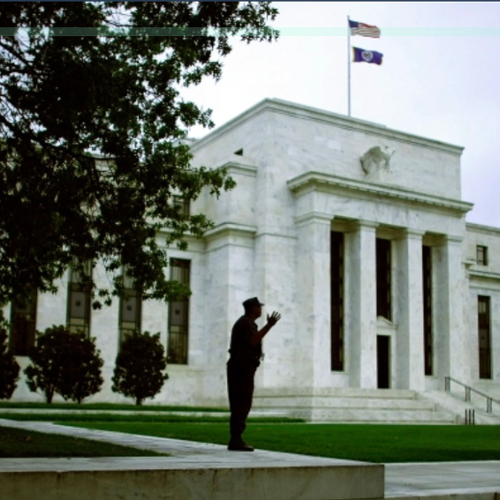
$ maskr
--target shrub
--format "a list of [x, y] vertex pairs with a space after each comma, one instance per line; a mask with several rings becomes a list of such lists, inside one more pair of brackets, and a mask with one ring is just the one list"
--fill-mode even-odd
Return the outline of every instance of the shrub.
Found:
[[8, 351], [7, 338], [7, 331], [1, 327], [0, 332], [0, 399], [10, 399], [17, 385], [17, 381], [19, 377], [20, 368], [12, 353]]
[[99, 392], [103, 382], [101, 374], [101, 369], [103, 362], [99, 355], [99, 351], [95, 347], [94, 339], [89, 339], [82, 333], [70, 333], [71, 342], [65, 345], [65, 351], [64, 362], [62, 368], [61, 378], [58, 384], [57, 391], [65, 400], [73, 400], [80, 404], [85, 398]]
[[161, 334], [150, 335], [148, 331], [141, 334], [136, 332], [125, 337], [117, 357], [114, 371], [112, 391], [134, 399], [136, 405], [141, 405], [145, 398], [153, 398], [161, 389], [168, 376], [164, 371], [167, 365], [164, 349], [159, 339]]
[[27, 383], [31, 391], [35, 392], [39, 390], [44, 394], [47, 403], [51, 403], [55, 393], [60, 394], [65, 400], [71, 399], [81, 403], [83, 399], [99, 391], [103, 381], [100, 370], [103, 362], [96, 350], [93, 339], [87, 339], [83, 333], [72, 333], [64, 326], [54, 326], [45, 330], [43, 334], [37, 333], [37, 344], [30, 356], [32, 364], [24, 370], [27, 377]]

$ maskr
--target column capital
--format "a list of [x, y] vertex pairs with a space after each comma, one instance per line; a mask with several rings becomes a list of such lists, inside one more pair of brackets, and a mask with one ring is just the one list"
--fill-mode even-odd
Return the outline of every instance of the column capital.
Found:
[[302, 215], [298, 216], [294, 219], [296, 226], [299, 226], [312, 223], [322, 223], [326, 224], [331, 225], [332, 221], [334, 217], [330, 214], [316, 211], [312, 211]]
[[463, 242], [464, 238], [465, 237], [457, 235], [453, 235], [445, 234], [444, 237], [445, 243], [459, 243], [461, 244]]
[[359, 220], [354, 220], [348, 223], [347, 228], [347, 232], [354, 232], [358, 231], [362, 229], [371, 229], [375, 230], [379, 225], [379, 223], [362, 219], [357, 219]]
[[398, 231], [398, 235], [400, 239], [409, 238], [418, 239], [422, 239], [424, 235], [426, 232], [423, 230], [412, 228], [403, 228]]
[[436, 240], [435, 246], [441, 247], [445, 246], [449, 244], [460, 244], [463, 242], [464, 238], [463, 236], [457, 235], [445, 234], [435, 235], [435, 242]]

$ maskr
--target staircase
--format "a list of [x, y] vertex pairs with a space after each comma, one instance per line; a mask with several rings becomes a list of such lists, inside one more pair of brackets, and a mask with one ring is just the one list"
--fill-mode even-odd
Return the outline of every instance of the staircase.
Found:
[[450, 377], [445, 377], [445, 392], [439, 391], [431, 391], [427, 392], [423, 395], [428, 401], [432, 401], [441, 409], [455, 414], [458, 423], [465, 423], [465, 412], [473, 410], [475, 415], [474, 418], [475, 424], [486, 425], [500, 425], [500, 399], [484, 392], [478, 390]]
[[452, 424], [459, 423], [454, 413], [443, 409], [438, 409], [437, 403], [419, 395], [415, 391], [386, 389], [363, 389], [343, 388], [301, 389], [284, 388], [282, 389], [258, 389], [254, 396], [253, 409], [260, 412], [277, 412], [292, 418], [301, 418], [309, 422], [348, 423], [426, 424]]

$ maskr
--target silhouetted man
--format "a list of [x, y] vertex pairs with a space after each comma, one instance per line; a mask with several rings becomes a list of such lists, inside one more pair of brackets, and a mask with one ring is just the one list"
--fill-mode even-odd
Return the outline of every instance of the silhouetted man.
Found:
[[243, 441], [242, 435], [246, 427], [246, 420], [251, 408], [254, 388], [254, 376], [262, 355], [262, 339], [282, 316], [274, 311], [271, 316], [267, 315], [267, 323], [260, 331], [254, 321], [262, 315], [262, 305], [256, 296], [243, 302], [245, 314], [238, 319], [232, 329], [230, 349], [230, 358], [227, 364], [228, 392], [231, 416], [230, 421], [230, 440], [227, 448], [232, 451], [251, 451], [255, 449]]

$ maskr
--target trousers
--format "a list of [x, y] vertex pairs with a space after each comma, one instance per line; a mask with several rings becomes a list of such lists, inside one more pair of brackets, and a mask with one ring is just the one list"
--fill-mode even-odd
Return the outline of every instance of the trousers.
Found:
[[240, 360], [230, 359], [227, 364], [227, 374], [228, 390], [230, 413], [230, 435], [232, 440], [239, 440], [246, 428], [246, 421], [252, 405], [253, 394], [254, 390], [254, 378], [257, 367], [255, 363], [251, 362], [243, 362]]

